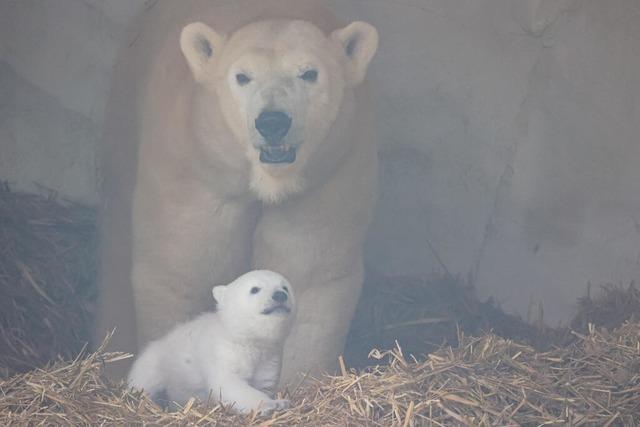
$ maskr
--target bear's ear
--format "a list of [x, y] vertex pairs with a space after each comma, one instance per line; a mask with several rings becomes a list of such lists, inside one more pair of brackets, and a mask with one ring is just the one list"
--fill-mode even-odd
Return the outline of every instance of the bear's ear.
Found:
[[227, 290], [227, 286], [223, 285], [218, 285], [220, 286], [214, 286], [212, 290], [212, 292], [213, 296], [217, 303], [217, 304], [221, 304], [223, 300], [225, 294]]
[[207, 77], [211, 69], [210, 64], [214, 55], [218, 55], [224, 42], [224, 38], [204, 23], [198, 22], [187, 24], [183, 29], [180, 38], [180, 46], [183, 54], [196, 81], [201, 82]]
[[343, 28], [336, 30], [331, 34], [331, 38], [335, 41], [339, 43], [347, 58], [346, 68], [346, 74], [348, 83], [354, 86], [360, 84], [364, 79], [368, 66], [376, 51], [378, 46], [378, 32], [372, 25], [361, 21], [356, 21]]

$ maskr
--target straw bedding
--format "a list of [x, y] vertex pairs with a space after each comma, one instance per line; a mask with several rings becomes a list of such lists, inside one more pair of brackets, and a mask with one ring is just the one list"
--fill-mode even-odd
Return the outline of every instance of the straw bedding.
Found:
[[[516, 316], [505, 313], [493, 300], [479, 301], [472, 287], [466, 286], [459, 279], [448, 276], [428, 279], [417, 277], [389, 277], [374, 275], [368, 277], [352, 324], [345, 351], [345, 358], [349, 365], [361, 368], [371, 364], [368, 354], [372, 347], [392, 349], [398, 341], [406, 354], [420, 356], [436, 350], [443, 345], [457, 345], [458, 330], [462, 329], [465, 333], [478, 336], [489, 332], [530, 345], [539, 350], [548, 350], [554, 345], [567, 345], [573, 338], [568, 329], [552, 329], [545, 326], [540, 314], [535, 323], [526, 322]], [[588, 322], [596, 322], [601, 316], [595, 311], [586, 316], [580, 323], [584, 332]], [[600, 306], [589, 298], [584, 298], [584, 306]], [[625, 290], [611, 287], [622, 294], [626, 294]], [[636, 310], [640, 313], [640, 297]], [[626, 315], [615, 326], [620, 326]]]
[[321, 377], [292, 392], [292, 408], [265, 418], [235, 415], [226, 408], [194, 402], [175, 412], [166, 412], [138, 394], [120, 385], [109, 385], [101, 375], [103, 363], [123, 357], [118, 354], [92, 354], [88, 357], [19, 375], [0, 383], [0, 419], [4, 424], [59, 425], [126, 425], [130, 424], [177, 425], [309, 425], [488, 426], [549, 425], [596, 426], [635, 426], [639, 424], [640, 400], [640, 323], [628, 323], [610, 333], [592, 328], [587, 335], [578, 335], [576, 342], [567, 347], [540, 353], [529, 347], [490, 334], [478, 338], [460, 337], [457, 348], [441, 348], [423, 361], [408, 360], [399, 348], [385, 352], [373, 351], [371, 356], [391, 362], [359, 373], [343, 370], [342, 375]]
[[268, 417], [238, 416], [226, 407], [194, 401], [176, 411], [166, 411], [121, 384], [110, 384], [103, 374], [104, 365], [128, 355], [80, 352], [93, 312], [95, 261], [95, 215], [90, 209], [58, 200], [50, 194], [46, 197], [13, 193], [4, 186], [0, 195], [0, 425], [321, 425], [476, 426], [515, 425], [640, 426], [640, 292], [633, 286], [605, 286], [598, 297], [589, 294], [579, 301], [579, 311], [570, 330], [535, 326], [502, 312], [495, 303], [478, 301], [471, 290], [450, 277], [438, 280], [370, 277], [351, 331], [340, 375], [308, 379], [303, 386], [284, 391], [293, 407]]

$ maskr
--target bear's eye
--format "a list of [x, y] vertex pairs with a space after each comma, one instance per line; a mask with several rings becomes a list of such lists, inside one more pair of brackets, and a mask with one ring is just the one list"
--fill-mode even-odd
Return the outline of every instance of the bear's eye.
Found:
[[289, 291], [289, 290], [287, 286], [283, 286], [283, 289], [288, 295]]
[[318, 74], [317, 70], [312, 69], [305, 71], [302, 75], [298, 76], [303, 80], [312, 83], [317, 81]]
[[250, 291], [251, 294], [257, 294], [260, 290], [260, 288], [258, 287], [252, 287]]
[[243, 73], [239, 73], [235, 75], [237, 83], [241, 86], [244, 86], [251, 82], [251, 78], [245, 74]]

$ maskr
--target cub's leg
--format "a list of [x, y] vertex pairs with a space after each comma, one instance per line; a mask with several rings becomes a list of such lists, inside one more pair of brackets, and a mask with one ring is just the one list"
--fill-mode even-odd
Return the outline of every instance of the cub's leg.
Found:
[[215, 372], [209, 385], [214, 395], [221, 396], [222, 402], [226, 404], [233, 404], [233, 408], [237, 411], [243, 413], [247, 413], [257, 409], [261, 415], [267, 415], [275, 410], [287, 408], [290, 404], [289, 400], [283, 399], [273, 399], [265, 393], [252, 387], [246, 382], [238, 378], [231, 375], [220, 376], [220, 372]]
[[166, 387], [164, 373], [160, 365], [161, 349], [153, 344], [138, 357], [133, 365], [127, 381], [128, 385], [139, 390], [143, 390], [152, 400], [156, 401]]

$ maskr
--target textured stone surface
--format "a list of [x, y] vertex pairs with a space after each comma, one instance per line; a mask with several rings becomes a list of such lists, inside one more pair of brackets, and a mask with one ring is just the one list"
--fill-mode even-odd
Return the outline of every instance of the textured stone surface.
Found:
[[13, 190], [36, 191], [39, 184], [57, 191], [63, 196], [91, 204], [96, 203], [96, 167], [95, 156], [98, 133], [96, 124], [82, 114], [62, 107], [58, 101], [49, 94], [34, 86], [19, 76], [5, 63], [0, 60], [0, 180], [7, 180]]

